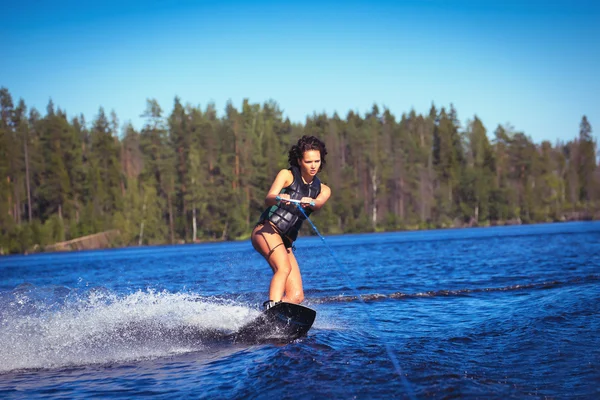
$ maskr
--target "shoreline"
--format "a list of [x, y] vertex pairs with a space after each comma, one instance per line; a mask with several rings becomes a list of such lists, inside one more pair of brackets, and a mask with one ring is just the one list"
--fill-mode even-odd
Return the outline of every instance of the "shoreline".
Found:
[[[42, 247], [37, 244], [27, 251], [22, 253], [11, 253], [14, 255], [24, 255], [46, 253], [56, 253], [106, 249], [110, 249], [155, 246], [163, 246], [193, 244], [231, 242], [238, 242], [250, 239], [248, 235], [235, 239], [206, 239], [187, 242], [183, 240], [178, 241], [175, 243], [160, 243], [146, 244], [141, 246], [135, 245], [122, 245], [118, 244], [121, 233], [118, 229], [110, 230], [55, 243]], [[485, 224], [474, 223], [473, 221], [466, 223], [460, 223], [456, 221], [451, 225], [435, 227], [420, 227], [420, 225], [409, 225], [405, 229], [389, 230], [384, 229], [372, 231], [337, 233], [330, 233], [326, 236], [334, 236], [346, 234], [359, 234], [393, 232], [404, 232], [475, 228], [483, 228], [507, 226], [563, 223], [574, 222], [591, 222], [600, 220], [600, 211], [594, 214], [584, 213], [574, 213], [579, 215], [575, 218], [572, 214], [568, 219], [565, 215], [561, 220], [555, 221], [538, 221], [529, 223], [525, 223], [521, 220], [517, 219], [502, 221], [492, 221]], [[0, 247], [0, 256], [10, 256], [11, 254], [5, 254]]]

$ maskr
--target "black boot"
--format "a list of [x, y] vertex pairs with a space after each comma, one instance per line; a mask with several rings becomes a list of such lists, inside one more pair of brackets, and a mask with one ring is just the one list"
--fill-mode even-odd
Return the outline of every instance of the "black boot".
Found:
[[276, 302], [272, 300], [268, 300], [263, 303], [263, 311], [266, 311], [272, 307], [282, 302], [280, 301]]

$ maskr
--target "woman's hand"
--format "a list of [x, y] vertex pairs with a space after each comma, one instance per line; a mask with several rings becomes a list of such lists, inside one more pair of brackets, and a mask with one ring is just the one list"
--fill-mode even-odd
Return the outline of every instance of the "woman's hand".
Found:
[[314, 199], [310, 197], [304, 197], [300, 199], [302, 207], [306, 208], [307, 207], [312, 205], [310, 204], [314, 204]]
[[285, 201], [290, 199], [290, 195], [286, 193], [282, 193], [278, 195], [280, 202], [282, 202], [287, 205], [291, 204], [290, 203], [289, 201]]

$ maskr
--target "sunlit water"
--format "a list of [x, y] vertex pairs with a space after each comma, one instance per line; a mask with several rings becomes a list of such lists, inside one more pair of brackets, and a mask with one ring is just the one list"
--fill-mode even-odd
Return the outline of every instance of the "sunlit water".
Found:
[[317, 321], [307, 337], [288, 343], [243, 344], [228, 340], [230, 334], [258, 315], [258, 304], [265, 300], [271, 271], [247, 242], [125, 249], [59, 254], [0, 257], [0, 398], [127, 398], [138, 396], [197, 398], [547, 398], [600, 398], [600, 222], [542, 225], [325, 237], [334, 256], [318, 237], [299, 238], [296, 254], [302, 269], [307, 305], [317, 310]]

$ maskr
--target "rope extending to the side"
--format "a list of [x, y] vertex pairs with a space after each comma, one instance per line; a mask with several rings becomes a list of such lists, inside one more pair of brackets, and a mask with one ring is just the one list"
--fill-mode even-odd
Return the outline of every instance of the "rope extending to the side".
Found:
[[412, 399], [416, 399], [411, 385], [407, 378], [405, 377], [399, 362], [388, 343], [382, 340], [381, 331], [377, 322], [366, 308], [366, 303], [357, 288], [351, 281], [346, 268], [339, 260], [333, 249], [326, 241], [323, 235], [319, 231], [315, 225], [305, 212], [300, 202], [294, 202], [328, 250], [333, 258], [345, 279], [345, 284], [350, 287], [365, 309], [369, 322], [374, 328], [379, 341], [383, 344], [388, 356], [394, 367], [395, 371], [400, 378], [407, 391], [407, 395]]

